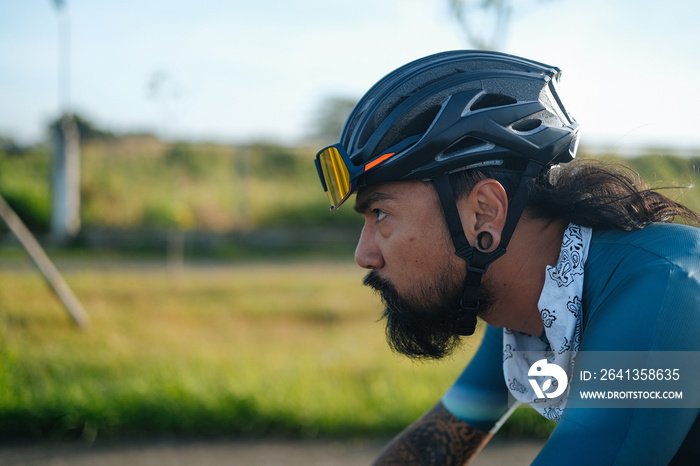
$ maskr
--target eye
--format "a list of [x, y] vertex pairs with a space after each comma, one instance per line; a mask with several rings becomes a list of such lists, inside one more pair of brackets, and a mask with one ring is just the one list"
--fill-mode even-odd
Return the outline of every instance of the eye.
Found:
[[382, 220], [386, 217], [387, 213], [379, 209], [373, 209], [373, 213], [375, 214], [377, 221], [381, 221]]

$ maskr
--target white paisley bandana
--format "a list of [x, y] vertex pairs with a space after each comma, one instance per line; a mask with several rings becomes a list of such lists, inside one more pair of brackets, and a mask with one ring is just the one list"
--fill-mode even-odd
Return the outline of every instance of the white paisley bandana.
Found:
[[[570, 224], [564, 234], [560, 255], [556, 266], [547, 266], [545, 282], [538, 304], [544, 326], [544, 333], [540, 338], [509, 329], [504, 329], [503, 341], [504, 347], [504, 376], [510, 392], [515, 399], [521, 402], [530, 404], [545, 417], [554, 421], [559, 421], [568, 397], [570, 380], [573, 374], [574, 357], [580, 345], [582, 320], [581, 313], [581, 298], [583, 289], [584, 271], [583, 266], [585, 262], [591, 237], [591, 229]], [[546, 358], [546, 366], [552, 363], [559, 367], [562, 377], [565, 369], [567, 379], [566, 390], [559, 396], [548, 398], [550, 392], [552, 396], [561, 390], [550, 390], [557, 387], [558, 379], [546, 381], [543, 377], [537, 378], [529, 374], [536, 374], [535, 369], [540, 370], [536, 363]], [[542, 397], [544, 391], [549, 394]]]

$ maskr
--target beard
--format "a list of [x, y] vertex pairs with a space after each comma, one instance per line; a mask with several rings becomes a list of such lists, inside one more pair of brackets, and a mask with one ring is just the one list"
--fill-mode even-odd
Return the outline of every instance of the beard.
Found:
[[[389, 345], [394, 351], [415, 359], [441, 359], [453, 352], [462, 342], [457, 330], [457, 322], [460, 312], [460, 304], [463, 293], [463, 279], [444, 275], [435, 280], [432, 286], [421, 285], [416, 287], [413, 296], [402, 296], [390, 281], [379, 276], [373, 269], [365, 277], [364, 284], [374, 289], [380, 296], [385, 307], [382, 316], [386, 321], [386, 336]], [[493, 303], [492, 293], [486, 284], [482, 284], [480, 291], [480, 303], [476, 312], [478, 316], [484, 315], [490, 308]]]

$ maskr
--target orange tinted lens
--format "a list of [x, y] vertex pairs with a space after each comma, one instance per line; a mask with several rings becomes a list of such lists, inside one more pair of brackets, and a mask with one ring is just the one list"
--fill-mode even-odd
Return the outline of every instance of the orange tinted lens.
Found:
[[331, 209], [335, 208], [345, 200], [350, 195], [350, 179], [348, 170], [337, 148], [335, 147], [329, 147], [320, 153], [318, 157], [325, 181], [329, 198], [331, 205]]

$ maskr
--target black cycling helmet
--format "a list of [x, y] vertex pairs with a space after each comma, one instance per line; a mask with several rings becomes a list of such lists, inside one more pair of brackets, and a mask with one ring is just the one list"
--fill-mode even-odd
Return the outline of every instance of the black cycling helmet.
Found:
[[[467, 262], [467, 275], [459, 326], [461, 335], [474, 332], [480, 280], [488, 265], [503, 254], [527, 200], [529, 187], [539, 175], [555, 164], [571, 161], [575, 156], [578, 140], [579, 126], [566, 110], [559, 97], [556, 85], [561, 73], [558, 68], [503, 53], [465, 50], [440, 53], [414, 61], [389, 74], [369, 90], [352, 111], [341, 133], [339, 143], [318, 152], [316, 163], [322, 183], [330, 198], [332, 210], [339, 207], [353, 192], [363, 186], [390, 181], [431, 180], [437, 189], [458, 255]], [[451, 173], [478, 168], [486, 168], [522, 174], [521, 183], [509, 206], [508, 216], [499, 247], [491, 253], [483, 253], [469, 244], [463, 233], [453, 193], [447, 177]]]

